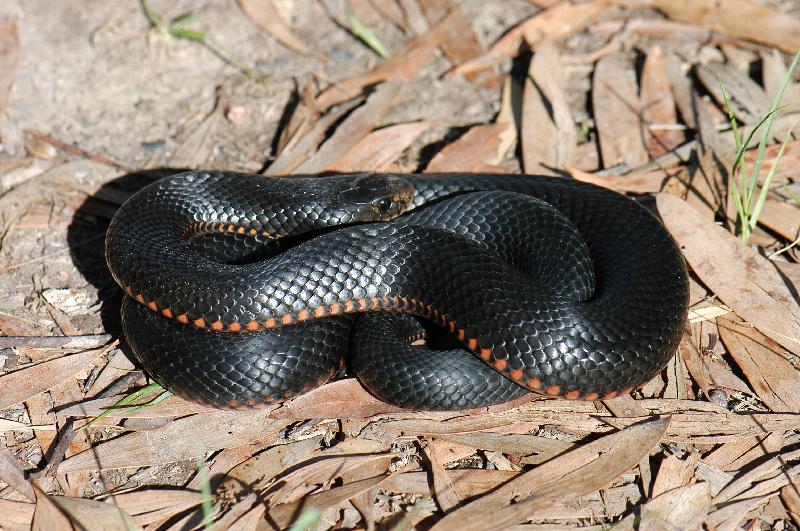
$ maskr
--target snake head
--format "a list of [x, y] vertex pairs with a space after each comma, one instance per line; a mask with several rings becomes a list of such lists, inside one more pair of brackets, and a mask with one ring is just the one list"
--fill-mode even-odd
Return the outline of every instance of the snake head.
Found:
[[402, 177], [394, 175], [377, 173], [378, 174], [355, 174], [339, 192], [335, 202], [340, 220], [353, 222], [389, 221], [403, 214], [412, 204], [414, 193], [413, 185], [407, 180]]

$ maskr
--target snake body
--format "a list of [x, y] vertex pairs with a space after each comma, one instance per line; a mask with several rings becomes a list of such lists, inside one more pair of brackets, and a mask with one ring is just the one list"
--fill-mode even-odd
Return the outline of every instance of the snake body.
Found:
[[[610, 398], [642, 384], [662, 369], [677, 348], [688, 306], [688, 281], [682, 254], [658, 220], [638, 203], [612, 191], [581, 182], [542, 176], [469, 174], [410, 175], [374, 174], [279, 178], [224, 172], [191, 172], [168, 177], [141, 190], [121, 207], [109, 227], [106, 243], [107, 262], [116, 281], [129, 295], [123, 305], [123, 330], [139, 362], [160, 383], [178, 395], [220, 407], [236, 407], [286, 399], [327, 381], [347, 360], [364, 385], [378, 397], [408, 408], [457, 409], [505, 402], [530, 390], [568, 398]], [[434, 350], [408, 344], [428, 329], [441, 329], [449, 339], [430, 337]]]

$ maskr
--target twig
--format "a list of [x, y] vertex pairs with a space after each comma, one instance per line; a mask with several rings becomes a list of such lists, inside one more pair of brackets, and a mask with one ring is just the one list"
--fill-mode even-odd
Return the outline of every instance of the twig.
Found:
[[68, 348], [87, 349], [100, 347], [107, 344], [113, 340], [114, 336], [110, 334], [95, 334], [93, 335], [65, 336], [0, 336], [0, 349], [20, 347], [37, 348]]
[[56, 139], [50, 135], [37, 131], [30, 131], [30, 134], [35, 138], [51, 145], [70, 154], [81, 157], [103, 164], [111, 166], [122, 171], [130, 173], [135, 170], [102, 155], [93, 154], [75, 146], [67, 144]]

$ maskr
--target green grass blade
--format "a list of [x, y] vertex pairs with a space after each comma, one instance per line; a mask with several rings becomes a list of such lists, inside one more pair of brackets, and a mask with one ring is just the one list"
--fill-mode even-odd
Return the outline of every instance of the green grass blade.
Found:
[[197, 467], [200, 478], [200, 483], [202, 500], [203, 526], [205, 530], [213, 530], [213, 504], [208, 466], [203, 451], [196, 448], [197, 460]]
[[790, 128], [780, 148], [775, 160], [768, 173], [763, 184], [758, 198], [749, 221], [751, 229], [754, 229], [759, 218], [762, 209], [765, 203], [766, 197], [773, 178], [788, 143], [791, 139], [794, 128], [797, 123], [796, 119]]
[[321, 511], [315, 507], [310, 507], [303, 512], [289, 529], [289, 531], [296, 531], [315, 530], [318, 528], [321, 518]]
[[749, 194], [751, 198], [754, 193], [758, 183], [758, 179], [764, 156], [766, 145], [775, 115], [776, 111], [778, 110], [785, 91], [792, 78], [793, 73], [800, 59], [800, 50], [798, 50], [793, 59], [781, 86], [770, 108], [767, 121], [759, 143], [758, 149], [754, 166], [753, 173], [751, 177]]
[[133, 411], [154, 405], [155, 400], [161, 401], [165, 398], [160, 398], [166, 393], [172, 394], [166, 391], [155, 399], [147, 404], [143, 404], [132, 408], [124, 408], [129, 404], [151, 392], [162, 388], [158, 383], [153, 383], [124, 397], [83, 426], [79, 427], [76, 431], [82, 430], [91, 426], [104, 417], [114, 412], [122, 410]]
[[348, 9], [347, 12], [347, 19], [353, 33], [372, 50], [385, 60], [389, 59], [391, 55], [383, 44], [372, 31], [360, 21], [352, 10]]

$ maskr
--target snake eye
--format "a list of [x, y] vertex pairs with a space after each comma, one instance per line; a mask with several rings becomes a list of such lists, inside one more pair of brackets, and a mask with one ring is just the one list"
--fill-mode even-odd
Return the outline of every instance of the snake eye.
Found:
[[383, 197], [379, 199], [374, 202], [374, 204], [378, 211], [385, 213], [389, 211], [393, 203], [391, 199]]

